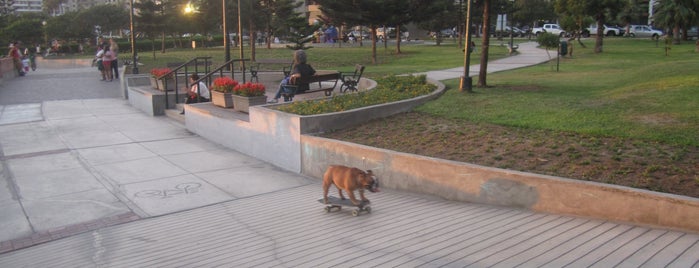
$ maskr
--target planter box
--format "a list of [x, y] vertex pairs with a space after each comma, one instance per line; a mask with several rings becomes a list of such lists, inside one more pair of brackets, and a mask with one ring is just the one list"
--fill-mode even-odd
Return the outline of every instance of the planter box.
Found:
[[266, 104], [267, 98], [267, 96], [244, 97], [243, 96], [233, 95], [233, 106], [234, 110], [246, 113], [248, 113], [249, 109], [250, 106], [261, 105]]
[[233, 97], [233, 93], [224, 93], [217, 91], [211, 91], [211, 100], [214, 105], [225, 108], [230, 108], [234, 107]]
[[158, 89], [158, 80], [156, 78], [152, 77], [148, 78], [150, 79], [150, 84], [152, 88], [157, 89]]
[[[164, 80], [157, 80], [156, 78], [150, 77], [150, 84], [154, 89], [158, 89], [159, 90], [164, 91], [165, 87], [164, 82]], [[167, 90], [169, 91], [173, 91], [175, 88], [175, 83], [174, 79], [167, 79]]]

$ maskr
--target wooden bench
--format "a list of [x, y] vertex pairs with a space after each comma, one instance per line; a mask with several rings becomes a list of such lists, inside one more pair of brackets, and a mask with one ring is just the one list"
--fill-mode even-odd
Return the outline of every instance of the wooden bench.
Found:
[[[285, 91], [281, 92], [285, 102], [292, 101], [294, 96], [300, 94], [324, 91], [325, 96], [331, 96], [333, 91], [341, 77], [341, 73], [337, 71], [332, 71], [322, 70], [320, 71], [316, 71], [315, 75], [306, 78], [302, 77], [294, 79], [294, 76], [288, 85], [283, 86]], [[303, 91], [299, 91], [301, 85], [309, 85], [309, 90]], [[311, 85], [316, 85], [317, 82], [317, 87]]]
[[264, 66], [273, 66], [277, 67], [282, 66], [282, 73], [285, 75], [282, 77], [286, 77], [290, 74], [291, 70], [292, 61], [289, 59], [260, 59], [254, 61], [251, 65], [249, 69], [251, 76], [251, 81], [253, 78], [257, 82], [259, 82], [258, 76], [258, 72], [263, 71], [276, 71], [279, 69], [267, 68], [262, 67]]

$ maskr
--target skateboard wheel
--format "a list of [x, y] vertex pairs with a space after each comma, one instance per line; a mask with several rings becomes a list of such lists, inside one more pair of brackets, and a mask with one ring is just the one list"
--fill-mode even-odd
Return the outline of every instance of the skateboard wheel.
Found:
[[354, 216], [358, 216], [359, 215], [359, 211], [360, 210], [356, 209], [352, 211], [352, 215]]
[[324, 209], [326, 213], [332, 212], [331, 211], [331, 207], [325, 207], [325, 209]]
[[364, 209], [367, 213], [371, 213], [371, 207], [369, 206], [365, 207]]

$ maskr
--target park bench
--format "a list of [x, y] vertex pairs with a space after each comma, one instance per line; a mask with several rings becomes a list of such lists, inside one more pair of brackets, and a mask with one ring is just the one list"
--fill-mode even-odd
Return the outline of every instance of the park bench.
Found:
[[[322, 70], [318, 71], [317, 70], [315, 75], [308, 77], [300, 77], [292, 76], [289, 84], [285, 85], [282, 94], [285, 102], [292, 101], [294, 96], [300, 94], [324, 91], [325, 96], [331, 96], [333, 91], [337, 85], [338, 82], [341, 78], [341, 73], [336, 71], [329, 71]], [[304, 87], [304, 85], [308, 85], [308, 90], [299, 90]]]
[[344, 93], [348, 91], [357, 91], [358, 89], [357, 87], [365, 68], [365, 66], [356, 63], [354, 72], [350, 74], [342, 74], [341, 79], [342, 83], [340, 87], [340, 93]]
[[282, 66], [281, 72], [285, 75], [282, 77], [286, 77], [290, 74], [291, 70], [292, 61], [289, 59], [260, 59], [254, 61], [249, 68], [251, 76], [251, 81], [253, 78], [257, 82], [259, 82], [258, 73], [261, 71], [279, 71], [278, 67]]

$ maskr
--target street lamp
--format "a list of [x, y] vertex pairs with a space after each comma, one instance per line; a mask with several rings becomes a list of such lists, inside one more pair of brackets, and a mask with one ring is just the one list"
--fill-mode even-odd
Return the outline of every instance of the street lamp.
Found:
[[46, 26], [47, 24], [46, 20], [43, 20], [42, 22], [44, 33], [44, 44], [47, 45], [48, 45], [47, 34]]
[[465, 25], [465, 29], [466, 43], [464, 47], [464, 73], [462, 77], [460, 83], [460, 91], [464, 92], [472, 93], [472, 79], [470, 76], [470, 55], [472, 51], [471, 40], [470, 27], [471, 29], [471, 23], [470, 19], [471, 15], [471, 4], [472, 0], [467, 0], [467, 11]]
[[510, 53], [511, 55], [514, 51], [513, 43], [514, 31], [513, 32], [514, 26], [513, 20], [514, 8], [515, 0], [511, 0], [512, 4], [512, 8], [510, 14], [512, 17], [510, 20], [510, 45], [509, 43], [510, 49]]
[[[228, 63], [230, 60], [230, 50], [229, 52], [230, 46], [230, 42], [227, 28], [226, 9], [227, 11], [226, 4], [226, 0], [222, 0], [222, 5], [223, 5], [222, 9], [223, 11], [222, 15], [223, 25], [222, 25], [224, 37], [225, 62]], [[230, 70], [230, 66], [228, 65], [227, 69]]]
[[139, 72], [137, 64], [137, 54], [135, 44], [134, 20], [133, 18], [134, 16], [134, 0], [130, 0], [130, 35], [131, 43], [132, 59], [133, 65], [132, 70], [132, 74], [138, 74]]

